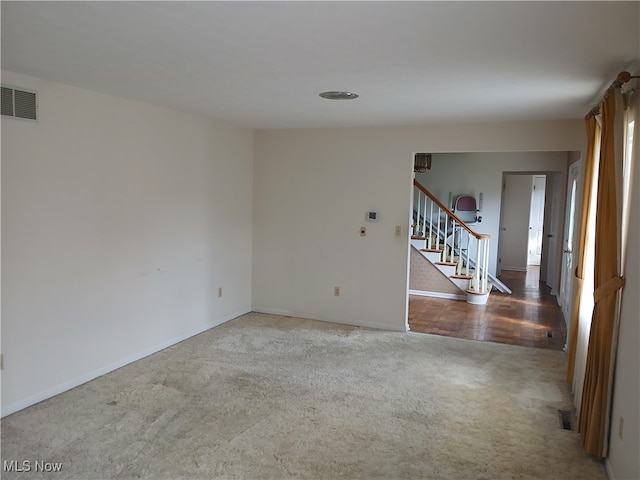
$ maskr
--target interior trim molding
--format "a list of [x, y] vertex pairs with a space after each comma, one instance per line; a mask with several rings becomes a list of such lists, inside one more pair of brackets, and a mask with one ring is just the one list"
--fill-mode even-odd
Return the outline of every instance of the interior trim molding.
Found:
[[415, 290], [408, 290], [409, 295], [413, 295], [429, 297], [449, 299], [456, 300], [461, 300], [466, 301], [467, 297], [466, 294], [462, 294], [444, 293], [427, 291]]
[[393, 326], [387, 323], [381, 323], [356, 320], [351, 318], [343, 319], [336, 319], [324, 316], [324, 315], [305, 312], [301, 312], [277, 309], [266, 307], [255, 307], [251, 310], [256, 313], [261, 313], [284, 316], [300, 318], [338, 324], [377, 329], [381, 330], [405, 332], [406, 330], [406, 319], [403, 319], [397, 326]]

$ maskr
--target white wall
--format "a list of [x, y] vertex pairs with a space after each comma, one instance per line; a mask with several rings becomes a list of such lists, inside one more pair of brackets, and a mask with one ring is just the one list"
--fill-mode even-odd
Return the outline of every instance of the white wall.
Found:
[[[3, 71], [3, 82], [39, 91], [39, 123], [2, 118], [2, 349], [6, 366], [2, 374], [2, 411], [5, 415], [246, 312], [251, 308], [253, 131], [149, 105]], [[223, 287], [223, 297], [217, 298], [218, 286]]]
[[[425, 173], [416, 175], [417, 179], [435, 195], [446, 203], [449, 191], [454, 194], [467, 193], [477, 196], [483, 192], [482, 221], [473, 227], [475, 231], [491, 235], [489, 269], [492, 274], [496, 273], [497, 268], [500, 227], [500, 216], [503, 172], [559, 172], [566, 178], [568, 151], [510, 151], [510, 152], [454, 153], [433, 154], [432, 169]], [[528, 217], [528, 205], [527, 211], [522, 214]], [[526, 255], [523, 260], [526, 269]], [[530, 185], [527, 189], [530, 198]], [[496, 145], [501, 141], [497, 137]], [[577, 146], [578, 151], [583, 147]], [[526, 246], [522, 249], [526, 253]]]
[[[253, 278], [253, 308], [258, 311], [273, 312], [331, 321], [401, 330], [405, 329], [407, 309], [407, 266], [409, 247], [407, 231], [410, 220], [412, 162], [413, 152], [488, 152], [547, 151], [564, 152], [545, 155], [540, 170], [566, 170], [567, 151], [583, 149], [584, 128], [581, 120], [517, 124], [481, 124], [386, 128], [268, 130], [255, 132]], [[487, 211], [499, 211], [501, 171], [531, 170], [531, 161], [520, 165], [501, 153], [486, 158], [499, 158], [495, 171], [482, 180]], [[463, 183], [456, 190], [465, 191], [475, 185], [479, 175], [484, 176], [487, 164], [470, 162], [471, 173], [461, 175], [453, 168], [448, 170], [434, 160], [435, 167]], [[380, 212], [380, 222], [372, 224], [364, 222], [365, 211], [372, 209]], [[358, 235], [360, 226], [368, 226], [368, 235], [363, 238]], [[402, 237], [394, 236], [394, 225], [402, 225]], [[333, 286], [341, 286], [342, 296], [334, 297]], [[497, 228], [497, 218], [492, 227], [494, 235]]]
[[[640, 209], [640, 143], [636, 138], [634, 148], [633, 173], [631, 185], [631, 214], [627, 252], [624, 269], [625, 285], [622, 299], [618, 349], [617, 354], [611, 420], [611, 433], [609, 441], [609, 457], [607, 461], [607, 469], [611, 480], [628, 480], [640, 478], [640, 351], [638, 347], [640, 336], [640, 298], [638, 294], [640, 290], [640, 227], [637, 213]], [[622, 438], [619, 437], [619, 423], [621, 416], [624, 420]]]
[[[373, 157], [360, 141], [354, 141], [349, 130], [334, 131], [335, 135], [325, 138], [322, 131], [303, 130], [256, 133], [254, 183], [254, 287], [258, 290], [253, 302], [254, 310], [277, 313], [293, 314], [304, 317], [355, 324], [404, 329], [406, 296], [393, 294], [406, 290], [409, 204], [411, 193], [410, 155], [398, 156], [383, 146]], [[365, 213], [372, 210], [379, 212], [379, 222], [365, 222]], [[402, 225], [402, 236], [395, 236], [395, 225]], [[334, 286], [341, 287], [341, 297], [334, 297]], [[359, 231], [361, 226], [367, 227], [367, 235], [361, 238]], [[379, 298], [387, 298], [387, 302], [380, 304]], [[379, 161], [381, 156], [393, 161]]]

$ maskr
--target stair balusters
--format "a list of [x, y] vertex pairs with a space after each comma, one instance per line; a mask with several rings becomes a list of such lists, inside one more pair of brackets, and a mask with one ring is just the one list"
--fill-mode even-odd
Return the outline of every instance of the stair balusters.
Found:
[[475, 293], [487, 293], [490, 286], [488, 282], [489, 245], [490, 235], [477, 233], [461, 220], [418, 182], [414, 180], [414, 236], [424, 240], [424, 248], [431, 250], [440, 250], [440, 261], [450, 263], [456, 263], [456, 274], [470, 277], [469, 290]]

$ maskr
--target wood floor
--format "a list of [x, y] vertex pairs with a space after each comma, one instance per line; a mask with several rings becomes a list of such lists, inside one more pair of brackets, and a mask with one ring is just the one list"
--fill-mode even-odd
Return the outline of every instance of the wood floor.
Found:
[[473, 305], [460, 301], [410, 295], [409, 302], [409, 327], [412, 332], [426, 333], [477, 340], [562, 350], [566, 341], [566, 329], [563, 315], [555, 297], [549, 294], [549, 289], [544, 282], [539, 282], [539, 267], [530, 267], [527, 272], [503, 271], [500, 279], [512, 289], [513, 295], [492, 292], [486, 305]]

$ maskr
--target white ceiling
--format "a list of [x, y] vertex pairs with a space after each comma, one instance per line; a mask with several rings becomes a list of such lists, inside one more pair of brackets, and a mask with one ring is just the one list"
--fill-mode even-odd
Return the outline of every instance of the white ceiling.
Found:
[[[256, 128], [409, 125], [471, 121], [505, 121], [583, 117], [619, 71], [635, 67], [640, 57], [640, 2], [142, 2], [1, 2], [2, 69], [179, 109]], [[348, 90], [361, 95], [354, 101], [322, 100], [317, 94], [327, 90]]]

